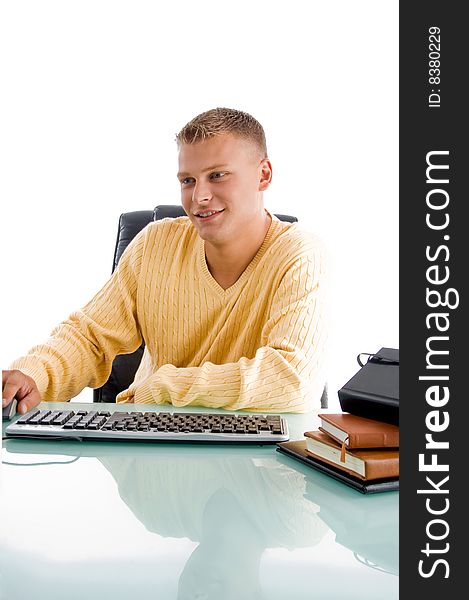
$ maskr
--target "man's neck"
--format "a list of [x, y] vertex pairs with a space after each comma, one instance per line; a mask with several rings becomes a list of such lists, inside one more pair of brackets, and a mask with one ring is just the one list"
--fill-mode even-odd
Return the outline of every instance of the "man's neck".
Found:
[[239, 278], [257, 253], [263, 243], [271, 223], [271, 217], [266, 211], [262, 225], [257, 227], [254, 232], [250, 231], [245, 235], [229, 244], [221, 246], [215, 246], [209, 243], [205, 243], [205, 251], [207, 266], [212, 276], [223, 289], [227, 289], [233, 285]]

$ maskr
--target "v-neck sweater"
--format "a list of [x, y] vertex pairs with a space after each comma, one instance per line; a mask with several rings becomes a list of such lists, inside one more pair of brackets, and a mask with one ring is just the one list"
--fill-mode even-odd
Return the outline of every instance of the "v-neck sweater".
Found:
[[134, 238], [123, 254], [111, 278], [89, 303], [55, 328], [48, 340], [11, 365], [35, 379], [43, 400], [65, 401], [72, 398], [86, 387], [100, 387], [108, 380], [114, 356], [133, 352], [145, 341], [145, 351], [134, 381], [129, 388], [117, 395], [117, 402], [172, 404], [176, 406], [202, 406], [232, 410], [305, 412], [318, 405], [324, 381], [324, 355], [327, 329], [325, 317], [325, 254], [323, 245], [315, 236], [300, 229], [298, 225], [282, 222], [274, 217], [263, 242], [255, 256], [235, 283], [224, 290], [211, 275], [205, 259], [205, 245], [187, 216], [150, 223]]

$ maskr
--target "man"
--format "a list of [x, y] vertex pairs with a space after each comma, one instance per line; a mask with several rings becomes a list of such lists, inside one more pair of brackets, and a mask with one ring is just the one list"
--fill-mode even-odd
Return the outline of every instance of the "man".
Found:
[[320, 243], [311, 235], [301, 232], [296, 225], [281, 222], [264, 209], [263, 193], [271, 184], [272, 172], [263, 129], [253, 117], [241, 111], [217, 107], [193, 118], [177, 135], [182, 204], [188, 216], [149, 224], [128, 246], [110, 280], [83, 309], [74, 313], [54, 330], [47, 342], [32, 349], [28, 355], [15, 361], [3, 375], [3, 404], [17, 396], [19, 413], [24, 413], [42, 400], [66, 401], [86, 387], [100, 387], [107, 381], [115, 355], [134, 352], [145, 340], [145, 352], [133, 384], [116, 398], [118, 402], [158, 403], [267, 411], [305, 412], [318, 402], [323, 385], [324, 325], [324, 253]]

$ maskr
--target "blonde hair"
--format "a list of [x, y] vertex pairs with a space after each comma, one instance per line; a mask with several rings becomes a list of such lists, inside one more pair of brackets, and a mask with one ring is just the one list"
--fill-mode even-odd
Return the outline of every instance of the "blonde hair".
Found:
[[260, 123], [253, 117], [249, 114], [235, 109], [223, 108], [218, 107], [207, 111], [200, 114], [187, 123], [176, 136], [176, 141], [179, 147], [183, 144], [195, 144], [225, 133], [230, 133], [250, 141], [257, 146], [262, 158], [267, 158], [267, 150], [264, 130]]

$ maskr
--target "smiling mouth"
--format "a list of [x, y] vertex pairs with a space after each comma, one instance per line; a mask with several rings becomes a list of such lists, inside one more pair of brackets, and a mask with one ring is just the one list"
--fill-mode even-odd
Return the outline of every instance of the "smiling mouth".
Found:
[[194, 216], [202, 220], [207, 220], [223, 212], [224, 212], [225, 208], [220, 210], [213, 210], [201, 211], [197, 213], [194, 213]]

